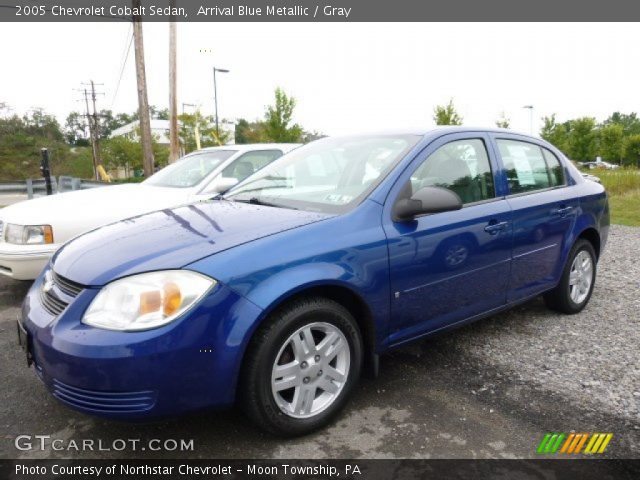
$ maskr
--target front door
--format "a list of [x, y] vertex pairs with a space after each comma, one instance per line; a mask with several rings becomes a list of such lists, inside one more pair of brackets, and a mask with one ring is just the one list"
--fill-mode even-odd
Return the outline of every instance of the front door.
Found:
[[427, 332], [436, 330], [504, 305], [510, 266], [512, 235], [510, 206], [496, 189], [495, 165], [488, 152], [488, 137], [480, 133], [447, 135], [430, 145], [422, 157], [413, 162], [405, 176], [399, 178], [400, 188], [394, 187], [388, 202], [395, 202], [399, 192], [409, 184], [412, 193], [425, 186], [437, 186], [449, 188], [459, 195], [464, 205], [461, 210], [421, 216], [411, 221], [395, 221], [391, 218], [385, 220], [384, 226], [388, 241], [392, 295], [392, 321], [390, 335], [391, 345]]

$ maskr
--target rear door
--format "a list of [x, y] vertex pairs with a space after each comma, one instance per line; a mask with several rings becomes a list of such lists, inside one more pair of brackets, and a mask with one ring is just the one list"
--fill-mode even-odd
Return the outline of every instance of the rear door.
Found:
[[565, 170], [557, 156], [543, 145], [522, 137], [492, 135], [501, 165], [501, 169], [508, 186], [507, 200], [513, 212], [513, 254], [507, 299], [511, 301], [520, 300], [537, 294], [552, 287], [557, 281], [560, 271], [561, 253], [569, 237], [576, 218], [579, 202], [577, 198], [571, 198], [568, 192]]
[[[483, 133], [465, 133], [444, 136], [434, 142], [414, 161], [392, 189], [386, 203], [383, 225], [388, 241], [392, 295], [392, 322], [390, 336], [391, 344], [439, 329], [501, 306], [505, 304], [512, 241], [510, 208], [504, 198], [501, 186], [496, 184], [496, 165], [491, 155], [488, 136]], [[389, 211], [408, 181], [412, 192], [426, 186], [439, 186], [451, 189], [461, 197], [464, 205], [461, 210], [421, 216], [411, 221], [394, 221]]]

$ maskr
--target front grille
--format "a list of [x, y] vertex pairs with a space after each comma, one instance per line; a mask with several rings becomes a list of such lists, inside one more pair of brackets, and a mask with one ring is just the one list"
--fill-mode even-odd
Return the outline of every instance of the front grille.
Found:
[[57, 316], [63, 312], [68, 305], [67, 303], [57, 297], [50, 291], [46, 292], [43, 290], [41, 290], [40, 295], [41, 302], [44, 308], [53, 316]]
[[68, 302], [60, 298], [55, 292], [56, 289], [71, 298], [74, 298], [85, 288], [81, 285], [57, 274], [52, 270], [48, 270], [45, 275], [44, 281], [40, 293], [40, 298], [43, 306], [51, 315], [56, 316], [60, 315], [68, 305]]
[[115, 412], [124, 413], [130, 413], [139, 412], [151, 409], [155, 403], [156, 399], [156, 394], [152, 391], [118, 392], [92, 391], [70, 386], [58, 380], [54, 379], [52, 383], [53, 391], [53, 395], [60, 400], [79, 409], [105, 413]]
[[75, 298], [84, 288], [83, 286], [77, 283], [63, 277], [59, 275], [52, 270], [52, 279], [54, 283], [61, 291], [70, 296]]

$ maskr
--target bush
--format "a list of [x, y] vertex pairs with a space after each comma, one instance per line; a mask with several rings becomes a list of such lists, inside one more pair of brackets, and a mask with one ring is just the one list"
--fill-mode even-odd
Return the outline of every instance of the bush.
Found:
[[623, 164], [630, 166], [640, 166], [640, 134], [638, 134], [629, 136], [625, 139], [623, 148], [624, 154]]

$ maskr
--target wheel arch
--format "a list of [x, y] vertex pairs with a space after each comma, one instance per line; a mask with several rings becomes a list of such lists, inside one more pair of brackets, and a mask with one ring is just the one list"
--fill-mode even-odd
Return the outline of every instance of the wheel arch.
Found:
[[599, 260], [601, 252], [601, 239], [599, 233], [595, 227], [587, 227], [580, 232], [576, 237], [576, 241], [580, 239], [584, 239], [590, 242], [595, 250], [596, 256], [596, 260]]
[[251, 343], [257, 333], [276, 312], [291, 303], [303, 298], [316, 297], [323, 297], [334, 301], [348, 310], [354, 318], [361, 333], [363, 345], [363, 374], [376, 377], [378, 368], [378, 357], [376, 351], [376, 325], [373, 313], [361, 294], [351, 287], [332, 279], [331, 281], [319, 281], [299, 286], [281, 295], [264, 308], [260, 316], [247, 335], [240, 363], [239, 374], [242, 372]]

